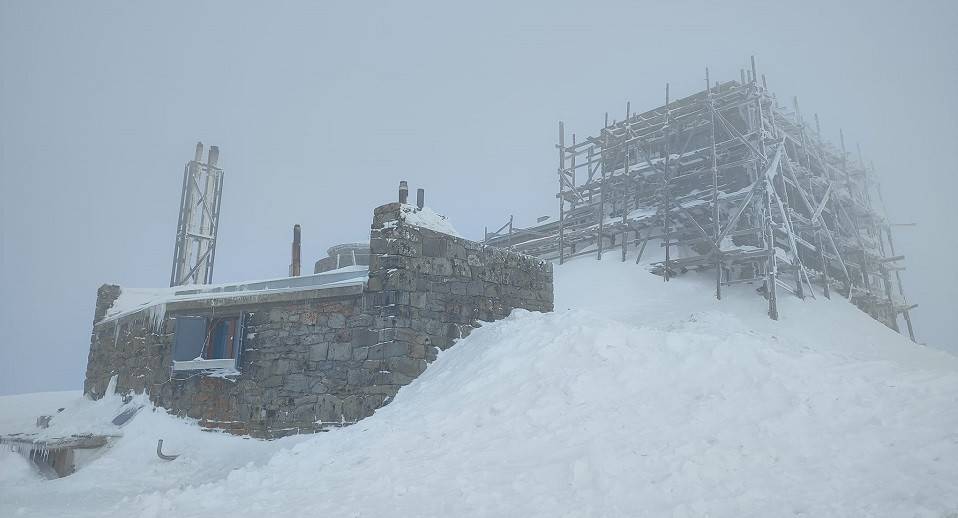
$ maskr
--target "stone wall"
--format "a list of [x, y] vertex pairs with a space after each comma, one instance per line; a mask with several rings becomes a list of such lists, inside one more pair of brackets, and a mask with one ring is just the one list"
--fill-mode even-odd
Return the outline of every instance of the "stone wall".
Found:
[[[162, 323], [153, 325], [149, 310], [95, 326], [84, 390], [95, 397], [102, 396], [110, 378], [117, 374], [117, 391], [148, 392], [155, 403], [175, 414], [199, 419], [202, 425], [260, 437], [273, 437], [316, 430], [356, 421], [369, 415], [385, 402], [387, 395], [369, 390], [369, 382], [377, 373], [366, 370], [379, 368], [353, 356], [353, 348], [376, 344], [379, 334], [370, 331], [374, 319], [365, 312], [362, 287], [303, 291], [278, 297], [267, 295], [252, 301], [245, 297], [169, 303]], [[238, 367], [239, 375], [213, 378], [200, 371], [172, 371], [175, 319], [181, 315], [205, 314], [225, 316], [246, 313], [243, 348]]]
[[[421, 374], [437, 354], [482, 322], [503, 318], [515, 308], [552, 311], [552, 267], [548, 262], [406, 224], [402, 216], [410, 207], [391, 203], [375, 210], [371, 234], [371, 261], [368, 284], [351, 286], [168, 302], [163, 312], [147, 309], [124, 317], [104, 320], [105, 313], [119, 295], [119, 287], [106, 285], [99, 289], [84, 392], [100, 398], [112, 376], [117, 375], [117, 391], [149, 392], [152, 401], [176, 414], [196, 418], [205, 426], [258, 437], [274, 437], [354, 423], [390, 401], [400, 389]], [[237, 375], [221, 377], [202, 371], [172, 371], [174, 324], [178, 316], [203, 314], [224, 316], [242, 314], [247, 318]]]
[[503, 318], [516, 308], [546, 312], [553, 311], [553, 272], [551, 263], [541, 259], [500, 249], [405, 223], [405, 213], [416, 210], [411, 206], [392, 203], [375, 209], [370, 241], [371, 257], [367, 292], [372, 308], [377, 309], [382, 320], [384, 336], [393, 342], [397, 352], [408, 346], [407, 356], [411, 360], [433, 360], [438, 349], [446, 349], [456, 339], [465, 336], [482, 321], [488, 322]]

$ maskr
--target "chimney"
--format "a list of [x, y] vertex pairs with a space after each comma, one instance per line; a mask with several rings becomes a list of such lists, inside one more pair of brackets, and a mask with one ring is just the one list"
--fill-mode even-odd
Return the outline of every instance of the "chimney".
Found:
[[289, 273], [291, 277], [298, 277], [301, 273], [301, 228], [299, 224], [295, 224], [293, 228], [292, 257]]
[[194, 161], [198, 163], [202, 161], [203, 150], [203, 146], [202, 142], [197, 142], [195, 150]]
[[422, 188], [418, 188], [417, 191], [417, 207], [421, 210], [424, 206], [424, 189]]
[[406, 204], [408, 199], [408, 185], [406, 180], [401, 180], [399, 187], [399, 203]]

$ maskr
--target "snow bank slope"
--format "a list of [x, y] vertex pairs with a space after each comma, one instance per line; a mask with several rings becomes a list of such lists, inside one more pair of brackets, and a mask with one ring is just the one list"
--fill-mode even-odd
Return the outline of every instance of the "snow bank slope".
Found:
[[[106, 449], [77, 451], [78, 472], [65, 478], [48, 481], [31, 469], [25, 457], [0, 445], [0, 517], [36, 516], [141, 516], [139, 511], [131, 511], [124, 502], [141, 494], [222, 479], [231, 470], [245, 466], [262, 465], [278, 451], [305, 440], [306, 436], [293, 437], [271, 442], [246, 439], [225, 434], [205, 432], [191, 420], [179, 419], [151, 406], [145, 396], [139, 395], [125, 403], [117, 394], [94, 401], [87, 400], [77, 391], [0, 397], [0, 433], [38, 432], [41, 437], [54, 437], [87, 432], [123, 436], [112, 440]], [[121, 428], [110, 421], [125, 409], [140, 406], [140, 412]], [[175, 462], [165, 462], [155, 455], [158, 438], [164, 438], [164, 452], [182, 455]], [[30, 427], [38, 414], [53, 415], [49, 429], [41, 430]]]
[[[188, 470], [176, 464], [198, 462], [189, 455], [168, 464], [154, 458], [128, 461], [150, 472], [139, 481], [135, 468], [123, 482], [102, 472], [82, 507], [58, 497], [73, 477], [51, 483], [46, 493], [0, 485], [0, 515], [53, 515], [58, 509], [71, 515], [142, 516], [447, 516], [945, 516], [958, 511], [958, 358], [911, 344], [842, 301], [800, 301], [783, 297], [781, 322], [767, 320], [763, 300], [744, 285], [719, 302], [711, 296], [711, 280], [690, 275], [665, 283], [632, 264], [582, 259], [556, 269], [556, 313], [546, 315], [517, 311], [508, 319], [481, 328], [445, 353], [389, 405], [358, 425], [315, 436], [271, 455], [267, 462], [242, 467], [246, 452], [232, 447], [236, 460], [203, 470]], [[235, 439], [207, 433], [228, 449]], [[207, 440], [204, 448], [222, 448]]]

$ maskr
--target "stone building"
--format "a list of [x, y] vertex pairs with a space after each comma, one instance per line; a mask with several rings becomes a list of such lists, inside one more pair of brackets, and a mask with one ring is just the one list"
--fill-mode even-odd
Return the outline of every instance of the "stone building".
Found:
[[[438, 353], [482, 323], [506, 317], [515, 307], [544, 312], [553, 310], [552, 264], [541, 259], [485, 245], [416, 225], [417, 207], [394, 203], [375, 208], [366, 263], [353, 259], [347, 266], [326, 270], [317, 264], [317, 274], [264, 281], [218, 285], [182, 286], [158, 290], [126, 290], [110, 284], [99, 288], [84, 390], [94, 398], [102, 397], [111, 378], [117, 376], [117, 391], [147, 392], [153, 402], [173, 413], [198, 419], [203, 426], [266, 438], [315, 431], [356, 422], [390, 401], [401, 387], [419, 376]], [[361, 244], [330, 251], [348, 252], [351, 260]]]

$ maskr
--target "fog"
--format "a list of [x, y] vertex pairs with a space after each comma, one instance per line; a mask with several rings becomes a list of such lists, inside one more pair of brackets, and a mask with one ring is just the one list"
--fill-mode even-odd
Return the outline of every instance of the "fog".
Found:
[[958, 4], [951, 2], [721, 2], [700, 2], [522, 3], [290, 2], [255, 6], [229, 2], [0, 2], [0, 394], [81, 388], [83, 382], [97, 286], [105, 282], [142, 287], [168, 285], [183, 168], [197, 140], [220, 147], [220, 164], [226, 171], [214, 281], [283, 277], [287, 271], [292, 224], [302, 224], [304, 271], [335, 243], [366, 239], [373, 206], [393, 199], [400, 178], [426, 190], [427, 205], [448, 216], [464, 236], [476, 239], [514, 214], [520, 226], [534, 223], [537, 216], [555, 213], [557, 120], [581, 135], [595, 133], [607, 112], [621, 119], [627, 100], [636, 112], [662, 105], [666, 81], [678, 97], [702, 89], [706, 65], [716, 80], [733, 80], [752, 54], [783, 105], [797, 95], [805, 114], [819, 113], [826, 137], [836, 142], [841, 127], [852, 150], [857, 142], [878, 170], [892, 222], [919, 224], [897, 230], [896, 245], [906, 257], [904, 280], [920, 342], [958, 353], [951, 297], [958, 289], [952, 258], [958, 250], [958, 234], [952, 226], [958, 182], [952, 153], [958, 141], [958, 36]]

